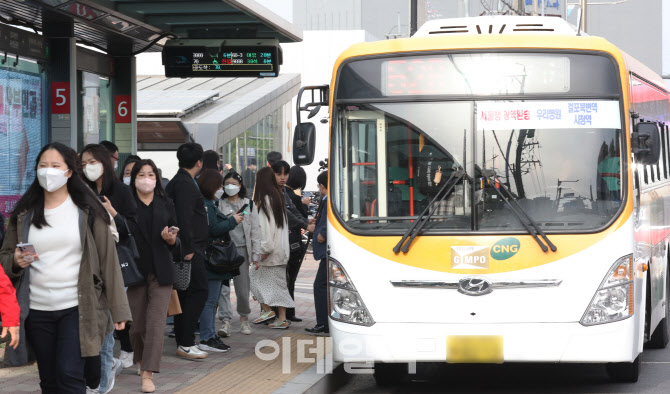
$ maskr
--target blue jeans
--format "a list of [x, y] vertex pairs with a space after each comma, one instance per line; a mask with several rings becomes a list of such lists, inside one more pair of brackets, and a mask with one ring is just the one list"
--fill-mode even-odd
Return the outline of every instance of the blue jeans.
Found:
[[216, 309], [221, 291], [223, 280], [208, 280], [208, 296], [204, 307], [200, 316], [200, 341], [206, 341], [214, 337], [216, 332], [215, 328], [216, 314]]
[[113, 357], [113, 350], [115, 341], [113, 335], [113, 331], [106, 336], [102, 347], [100, 351], [101, 365], [100, 392], [106, 392], [111, 379], [112, 369], [114, 364]]

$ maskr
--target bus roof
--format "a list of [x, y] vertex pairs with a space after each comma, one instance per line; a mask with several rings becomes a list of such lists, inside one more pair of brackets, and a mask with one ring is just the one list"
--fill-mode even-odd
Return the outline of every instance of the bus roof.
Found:
[[[538, 19], [546, 25], [551, 21], [554, 31], [550, 32], [535, 32], [529, 31], [522, 34], [481, 34], [476, 33], [458, 34], [418, 34], [410, 38], [406, 38], [354, 44], [342, 53], [336, 60], [334, 73], [344, 60], [355, 57], [399, 53], [451, 50], [462, 51], [466, 50], [505, 49], [531, 50], [536, 49], [551, 49], [585, 51], [598, 51], [611, 54], [623, 68], [640, 76], [664, 89], [665, 85], [662, 78], [652, 70], [623, 51], [602, 37], [583, 35], [579, 36], [572, 30], [565, 27], [571, 25], [559, 18], [551, 17], [526, 17], [496, 16], [488, 17], [460, 18], [456, 20], [459, 24], [444, 24], [444, 19], [434, 26], [446, 27], [451, 26], [470, 26], [464, 21], [469, 20], [487, 23], [487, 33], [489, 20], [495, 20], [498, 25], [507, 18], [514, 24], [519, 24], [518, 19], [522, 18], [525, 23], [532, 24]], [[431, 26], [427, 26], [426, 31], [430, 30]], [[571, 30], [573, 34], [565, 34]]]

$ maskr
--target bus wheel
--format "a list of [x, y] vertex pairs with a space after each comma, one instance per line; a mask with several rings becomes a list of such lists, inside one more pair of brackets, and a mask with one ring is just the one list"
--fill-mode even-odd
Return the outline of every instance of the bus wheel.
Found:
[[670, 314], [670, 307], [668, 297], [670, 289], [670, 275], [668, 275], [668, 279], [666, 281], [666, 288], [665, 311], [665, 316], [659, 323], [652, 335], [648, 343], [649, 347], [658, 349], [662, 349], [666, 348], [668, 344], [670, 339], [669, 332], [670, 327], [669, 326], [668, 321]]
[[640, 366], [640, 355], [631, 363], [610, 363], [606, 364], [606, 368], [608, 376], [612, 381], [626, 383], [634, 383], [638, 381]]
[[384, 387], [388, 387], [400, 384], [404, 381], [408, 373], [408, 365], [405, 363], [375, 363], [374, 370], [374, 378], [378, 386]]

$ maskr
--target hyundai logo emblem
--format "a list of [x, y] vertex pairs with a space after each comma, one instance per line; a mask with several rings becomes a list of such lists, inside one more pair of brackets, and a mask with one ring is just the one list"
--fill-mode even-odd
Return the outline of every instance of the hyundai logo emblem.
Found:
[[479, 296], [488, 294], [493, 291], [492, 283], [487, 280], [482, 278], [471, 278], [464, 278], [459, 281], [458, 287], [458, 291], [463, 294], [471, 296]]

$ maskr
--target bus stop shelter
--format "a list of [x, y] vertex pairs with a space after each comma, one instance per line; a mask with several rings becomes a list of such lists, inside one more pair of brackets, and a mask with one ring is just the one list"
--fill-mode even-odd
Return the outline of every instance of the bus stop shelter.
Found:
[[33, 163], [41, 147], [48, 142], [59, 141], [79, 150], [86, 144], [106, 140], [113, 141], [119, 147], [121, 160], [137, 151], [137, 96], [136, 55], [146, 51], [160, 52], [167, 38], [275, 38], [284, 43], [302, 41], [302, 31], [252, 0], [196, 0], [190, 1], [120, 0], [4, 0], [0, 2], [0, 128], [0, 162], [5, 163], [0, 170], [0, 213], [8, 214], [34, 177]]

